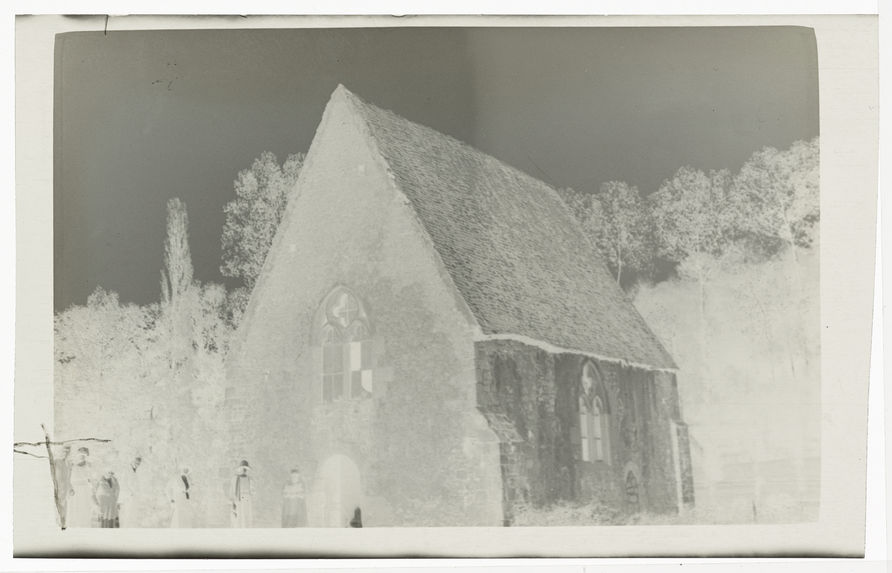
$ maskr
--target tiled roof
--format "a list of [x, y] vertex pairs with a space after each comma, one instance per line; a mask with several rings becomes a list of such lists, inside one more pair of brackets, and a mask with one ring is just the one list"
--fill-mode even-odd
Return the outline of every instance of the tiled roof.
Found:
[[656, 368], [675, 369], [675, 363], [610, 274], [602, 258], [552, 187], [455, 139], [366, 103], [340, 85], [333, 96], [346, 98], [361, 119], [399, 187], [411, 203], [457, 287], [486, 335], [509, 334], [523, 336], [559, 347]]

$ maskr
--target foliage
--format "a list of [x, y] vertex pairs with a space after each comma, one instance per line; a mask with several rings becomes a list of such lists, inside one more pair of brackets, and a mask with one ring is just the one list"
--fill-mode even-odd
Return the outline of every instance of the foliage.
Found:
[[118, 364], [120, 357], [138, 353], [151, 343], [151, 311], [134, 305], [121, 306], [116, 293], [98, 287], [88, 298], [87, 306], [74, 306], [56, 315], [54, 322], [56, 361], [61, 364], [74, 364], [95, 379], [100, 379]]
[[527, 505], [516, 507], [514, 526], [612, 526], [635, 525], [695, 525], [729, 523], [736, 522], [713, 513], [707, 509], [697, 507], [687, 508], [680, 512], [667, 514], [643, 512], [630, 514], [625, 513], [596, 501], [583, 504], [563, 501], [546, 507], [537, 508]]
[[596, 500], [586, 504], [563, 501], [545, 507], [535, 507], [529, 504], [518, 504], [514, 506], [514, 517], [512, 525], [517, 526], [581, 526], [604, 525], [623, 525], [630, 517], [615, 509]]
[[572, 188], [560, 188], [556, 190], [560, 197], [568, 208], [570, 212], [584, 227], [587, 219], [590, 216], [592, 196], [589, 194], [581, 193]]
[[624, 287], [633, 283], [639, 278], [651, 274], [652, 252], [650, 235], [649, 214], [636, 187], [617, 181], [612, 181], [603, 184], [597, 194], [580, 193], [570, 188], [560, 189], [558, 193], [580, 224], [583, 231], [600, 252], [617, 282]]
[[164, 339], [167, 344], [164, 352], [169, 371], [165, 377], [169, 381], [179, 380], [184, 368], [188, 366], [189, 349], [186, 341], [192, 338], [192, 326], [190, 318], [197, 304], [197, 287], [193, 281], [193, 268], [188, 240], [188, 218], [186, 206], [179, 198], [173, 198], [167, 202], [167, 234], [164, 246], [164, 267], [161, 272], [161, 286], [160, 321], [164, 331]]
[[230, 328], [235, 329], [240, 323], [246, 309], [250, 298], [250, 290], [246, 287], [238, 287], [227, 292], [222, 311], [224, 320]]
[[[198, 484], [205, 483], [211, 490], [216, 468], [204, 452], [220, 448], [224, 433], [221, 411], [224, 394], [224, 360], [234, 328], [224, 312], [230, 300], [224, 286], [213, 284], [202, 285], [193, 280], [188, 241], [188, 220], [184, 203], [173, 199], [168, 205], [168, 233], [165, 250], [161, 303], [142, 306], [120, 304], [117, 294], [98, 288], [89, 298], [86, 306], [74, 306], [55, 316], [55, 356], [56, 428], [60, 438], [87, 435], [111, 436], [114, 448], [103, 456], [101, 464], [122, 468], [137, 454], [144, 458], [140, 471], [148, 487], [143, 493], [143, 525], [162, 526], [169, 517], [169, 507], [162, 490], [168, 479], [186, 462], [191, 465]], [[214, 498], [198, 496], [199, 510], [205, 512]]]
[[223, 207], [226, 217], [222, 237], [223, 261], [221, 272], [224, 276], [240, 278], [250, 290], [256, 281], [294, 188], [304, 159], [304, 154], [291, 154], [281, 166], [272, 152], [263, 152], [253, 163], [250, 169], [240, 171], [234, 183], [236, 198]]
[[742, 261], [763, 261], [775, 256], [786, 247], [800, 249], [812, 245], [816, 240], [820, 211], [818, 139], [798, 141], [783, 151], [768, 147], [754, 153], [736, 174], [723, 170], [705, 172], [686, 165], [662, 183], [658, 190], [643, 198], [636, 187], [617, 181], [603, 183], [597, 193], [586, 193], [567, 188], [557, 190], [584, 231], [598, 248], [611, 271], [624, 289], [629, 290], [640, 282], [659, 282], [679, 273], [707, 282], [717, 257]]
[[732, 202], [740, 210], [746, 212], [746, 217], [740, 218], [740, 232], [763, 242], [775, 243], [779, 242], [792, 247], [808, 247], [814, 241], [813, 230], [819, 218], [820, 204], [819, 181], [819, 151], [818, 138], [807, 141], [796, 141], [790, 148], [780, 151], [774, 148], [767, 147], [753, 154], [734, 178]]
[[185, 204], [178, 198], [171, 198], [167, 204], [167, 234], [164, 246], [164, 270], [162, 270], [162, 293], [161, 300], [163, 304], [176, 304], [177, 298], [181, 296], [192, 286], [193, 276], [193, 268], [188, 241], [188, 217]]
[[647, 239], [649, 227], [648, 212], [640, 196], [638, 188], [619, 181], [611, 181], [602, 184], [596, 198], [599, 208], [594, 213], [600, 224], [596, 240], [602, 252], [606, 254], [607, 262], [618, 283], [622, 284], [624, 269], [634, 276], [647, 272], [650, 251]]
[[732, 232], [737, 216], [732, 212], [727, 198], [730, 175], [727, 171], [713, 171], [708, 174], [690, 167], [682, 167], [653, 194], [649, 198], [657, 254], [672, 262], [680, 263], [690, 256], [702, 254], [717, 256], [723, 254], [729, 245]]

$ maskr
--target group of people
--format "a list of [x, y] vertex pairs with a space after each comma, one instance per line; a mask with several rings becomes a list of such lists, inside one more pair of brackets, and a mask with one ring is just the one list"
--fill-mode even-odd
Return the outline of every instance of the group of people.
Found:
[[[231, 483], [229, 494], [231, 506], [231, 523], [232, 527], [240, 528], [251, 527], [253, 520], [253, 498], [256, 492], [254, 479], [250, 476], [250, 465], [247, 460], [242, 460], [237, 467], [235, 476]], [[299, 469], [293, 468], [290, 473], [290, 479], [283, 488], [282, 501], [282, 528], [288, 528], [303, 527], [307, 525], [306, 488], [305, 483]]]
[[[72, 459], [70, 446], [65, 446], [55, 459], [53, 468], [57, 507], [60, 518], [64, 516], [64, 527], [97, 527], [106, 528], [137, 527], [146, 525], [145, 514], [152, 509], [146, 506], [142, 490], [140, 466], [143, 460], [137, 455], [120, 474], [110, 469], [100, 472], [94, 471], [88, 447], [79, 447]], [[164, 493], [170, 504], [169, 526], [173, 528], [195, 527], [194, 510], [195, 492], [189, 467], [183, 467], [165, 484]], [[251, 467], [247, 460], [242, 460], [237, 467], [229, 489], [229, 499], [231, 506], [231, 526], [239, 528], [251, 527], [253, 523], [253, 499], [256, 493], [255, 481], [250, 474]], [[302, 527], [307, 525], [306, 486], [299, 470], [294, 467], [282, 493], [282, 527]]]
[[62, 451], [55, 459], [53, 468], [57, 507], [60, 517], [64, 516], [64, 526], [69, 527], [120, 527], [121, 490], [119, 482], [113, 471], [109, 470], [97, 476], [89, 459], [89, 448], [79, 447], [74, 458], [70, 459], [70, 446], [65, 446]]

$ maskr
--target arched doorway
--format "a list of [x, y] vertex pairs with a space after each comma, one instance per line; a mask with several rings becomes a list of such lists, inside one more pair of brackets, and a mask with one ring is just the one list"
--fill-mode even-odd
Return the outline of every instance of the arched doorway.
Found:
[[360, 472], [355, 463], [347, 456], [340, 454], [336, 454], [329, 457], [320, 465], [313, 482], [313, 488], [310, 512], [310, 525], [318, 527], [346, 527], [353, 516], [356, 507], [361, 507], [362, 500]]

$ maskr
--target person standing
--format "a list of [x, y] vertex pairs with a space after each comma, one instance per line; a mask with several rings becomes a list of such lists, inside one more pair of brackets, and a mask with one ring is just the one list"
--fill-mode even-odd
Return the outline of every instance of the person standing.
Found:
[[89, 449], [85, 447], [79, 447], [74, 462], [70, 467], [69, 476], [69, 485], [66, 518], [66, 527], [92, 527], [95, 504], [93, 496], [93, 491], [95, 479], [93, 467], [89, 459]]
[[247, 460], [242, 460], [237, 468], [235, 477], [232, 481], [230, 491], [230, 497], [232, 510], [231, 521], [232, 527], [239, 528], [246, 528], [251, 527], [253, 518], [252, 501], [255, 491], [254, 481], [249, 474], [250, 468], [249, 464]]
[[362, 515], [360, 507], [356, 507], [352, 518], [349, 522], [349, 528], [363, 528], [362, 521]]
[[[69, 445], [65, 445], [58, 456], [54, 458], [54, 463], [53, 468], [55, 484], [55, 498], [58, 515], [61, 520], [67, 518], [67, 503], [71, 487], [70, 482], [70, 476], [71, 470], [69, 457], [71, 448]], [[67, 524], [59, 524], [67, 527]]]
[[136, 527], [140, 526], [140, 518], [142, 511], [140, 504], [141, 491], [140, 482], [141, 474], [139, 471], [143, 459], [139, 456], [135, 456], [128, 466], [117, 476], [121, 488], [121, 492], [119, 500], [120, 509], [119, 513], [120, 521], [123, 527]]
[[172, 510], [170, 528], [188, 528], [193, 527], [193, 516], [194, 518], [193, 506], [194, 492], [192, 488], [190, 470], [188, 467], [184, 467], [181, 472], [170, 480], [167, 485], [166, 491], [171, 504]]
[[113, 471], [109, 470], [100, 478], [95, 483], [93, 493], [93, 498], [96, 508], [96, 526], [102, 528], [120, 528], [118, 500], [120, 492], [120, 487], [117, 479]]
[[305, 483], [298, 468], [291, 469], [290, 480], [284, 487], [283, 495], [282, 528], [302, 527], [306, 526], [306, 503], [305, 499], [306, 493]]

